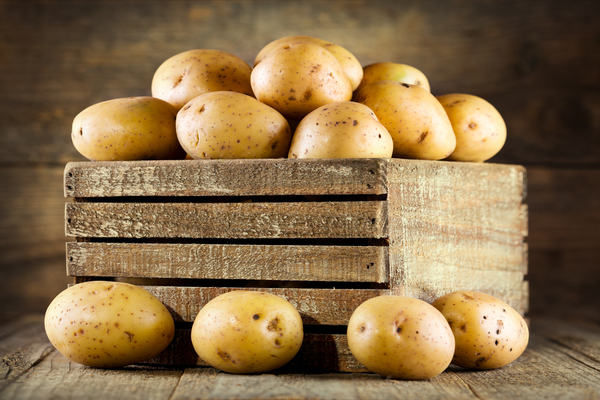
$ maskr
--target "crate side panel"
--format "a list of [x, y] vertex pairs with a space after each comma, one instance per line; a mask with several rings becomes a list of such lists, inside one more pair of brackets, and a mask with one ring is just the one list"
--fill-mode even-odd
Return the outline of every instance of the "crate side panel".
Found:
[[169, 286], [142, 286], [157, 297], [168, 308], [177, 322], [193, 322], [200, 310], [212, 299], [224, 293], [237, 290], [260, 291], [271, 293], [286, 299], [298, 310], [305, 325], [346, 325], [355, 309], [363, 302], [371, 298], [389, 294], [389, 290], [385, 289], [328, 289], [272, 287], [268, 288], [240, 287], [191, 287]]
[[367, 194], [378, 195], [387, 193], [384, 162], [379, 159], [330, 159], [326, 160], [308, 159], [299, 160], [289, 159], [263, 159], [259, 160], [201, 160], [105, 162], [101, 163], [87, 162], [74, 162], [67, 164], [64, 174], [65, 197], [170, 196], [249, 196], [272, 195], [326, 195]]
[[194, 279], [225, 279], [303, 281], [350, 282], [373, 282], [382, 283], [389, 281], [388, 262], [388, 248], [383, 246], [334, 246], [282, 245], [205, 244], [187, 243], [114, 243], [70, 242], [67, 246], [67, 275], [72, 276], [159, 278]]
[[525, 172], [523, 167], [492, 164], [482, 164], [420, 161], [409, 163], [389, 163], [388, 178], [388, 207], [390, 242], [390, 280], [395, 292], [429, 301], [450, 291], [462, 289], [478, 290], [495, 295], [507, 301], [522, 313], [526, 307], [522, 296], [526, 254], [525, 241], [527, 210], [522, 204]]
[[66, 204], [66, 235], [73, 237], [114, 238], [221, 238], [228, 239], [263, 238], [381, 238], [387, 236], [386, 203], [381, 201], [356, 201], [354, 202], [264, 203], [95, 203], [75, 202]]
[[[286, 370], [296, 370], [316, 372], [369, 372], [366, 368], [355, 359], [348, 346], [346, 335], [340, 334], [305, 334], [301, 348], [294, 358], [282, 368]], [[200, 366], [208, 366], [205, 362], [199, 358], [193, 347], [191, 340], [191, 329], [178, 329], [173, 340], [167, 349], [155, 357], [145, 361], [140, 364], [161, 365]]]

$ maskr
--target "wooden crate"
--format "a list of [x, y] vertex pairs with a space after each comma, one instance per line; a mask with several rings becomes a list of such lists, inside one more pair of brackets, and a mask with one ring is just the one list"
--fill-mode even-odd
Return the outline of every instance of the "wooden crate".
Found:
[[349, 351], [345, 336], [345, 327], [354, 309], [368, 298], [389, 293], [430, 300], [454, 290], [470, 288], [500, 297], [524, 315], [528, 306], [527, 265], [527, 208], [523, 201], [526, 192], [525, 170], [522, 166], [394, 159], [346, 159], [312, 160], [268, 159], [262, 160], [206, 160], [111, 162], [76, 162], [67, 164], [64, 177], [65, 196], [75, 200], [66, 202], [66, 235], [76, 239], [67, 244], [67, 274], [77, 282], [89, 279], [118, 279], [142, 285], [157, 296], [170, 309], [178, 327], [173, 344], [150, 363], [178, 365], [202, 365], [191, 345], [189, 332], [195, 316], [204, 304], [219, 294], [238, 288], [269, 291], [287, 299], [300, 311], [305, 327], [304, 345], [289, 367], [315, 371], [364, 371]]

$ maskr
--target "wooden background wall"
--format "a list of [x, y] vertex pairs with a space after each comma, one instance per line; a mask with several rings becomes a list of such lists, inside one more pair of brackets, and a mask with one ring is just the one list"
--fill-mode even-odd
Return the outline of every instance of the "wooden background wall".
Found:
[[70, 141], [70, 126], [75, 115], [90, 104], [113, 98], [150, 94], [150, 84], [154, 71], [167, 57], [192, 48], [215, 48], [233, 53], [251, 64], [257, 52], [272, 39], [294, 34], [312, 35], [337, 43], [354, 53], [363, 65], [378, 61], [402, 62], [420, 68], [429, 78], [433, 93], [465, 92], [485, 97], [505, 116], [509, 136], [505, 147], [492, 162], [521, 164], [528, 168], [530, 225], [529, 246], [530, 315], [555, 314], [600, 320], [600, 171], [600, 5], [596, 0], [536, 1], [258, 1], [0, 1], [0, 321], [28, 312], [44, 312], [48, 302], [70, 282], [65, 276], [64, 200], [62, 190], [62, 172], [66, 162], [81, 159]]

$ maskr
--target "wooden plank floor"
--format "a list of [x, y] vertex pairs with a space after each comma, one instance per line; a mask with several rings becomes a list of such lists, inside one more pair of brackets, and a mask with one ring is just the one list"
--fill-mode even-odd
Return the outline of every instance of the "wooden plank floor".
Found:
[[258, 375], [234, 375], [203, 367], [182, 369], [134, 366], [112, 370], [88, 368], [69, 361], [55, 350], [45, 336], [42, 315], [28, 315], [0, 327], [0, 399], [77, 399], [81, 398], [142, 400], [223, 399], [508, 399], [600, 399], [600, 325], [584, 322], [568, 323], [559, 320], [535, 319], [531, 321], [531, 340], [525, 353], [514, 363], [501, 369], [490, 371], [468, 371], [452, 366], [442, 374], [428, 381], [407, 381], [391, 380], [369, 373], [310, 374], [310, 371], [287, 371]]

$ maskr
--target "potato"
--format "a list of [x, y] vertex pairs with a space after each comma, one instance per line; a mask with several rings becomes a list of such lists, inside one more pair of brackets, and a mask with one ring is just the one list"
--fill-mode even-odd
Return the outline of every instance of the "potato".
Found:
[[85, 157], [93, 161], [117, 161], [159, 159], [183, 159], [185, 154], [178, 141], [175, 128], [175, 121], [177, 110], [170, 104], [162, 100], [150, 97], [129, 97], [109, 100], [95, 104], [85, 109], [78, 114], [73, 121], [71, 137], [75, 148]]
[[307, 42], [316, 44], [324, 48], [334, 55], [340, 63], [345, 74], [348, 78], [351, 84], [352, 90], [356, 89], [363, 78], [363, 69], [357, 58], [350, 52], [346, 49], [340, 46], [318, 38], [310, 36], [295, 35], [281, 38], [271, 42], [264, 47], [257, 55], [254, 62], [254, 67], [274, 49], [283, 44], [287, 44]]
[[258, 100], [272, 107], [281, 113], [284, 117], [294, 120], [300, 120], [310, 112], [323, 105], [333, 102], [352, 100], [352, 86], [340, 63], [333, 54], [317, 44], [304, 42], [290, 44], [286, 43], [277, 46], [260, 61], [254, 68], [251, 75], [251, 84], [255, 95]]
[[528, 326], [522, 316], [506, 303], [495, 297], [482, 293], [465, 290], [447, 294], [433, 301], [432, 305], [442, 313], [448, 321], [455, 338], [456, 348], [452, 363], [465, 368], [474, 369], [493, 369], [505, 366], [517, 359], [523, 352], [527, 346], [529, 338]]
[[284, 298], [265, 292], [239, 290], [223, 294], [214, 298], [202, 308], [195, 319], [191, 333], [191, 340], [194, 348], [200, 358], [213, 367], [226, 372], [244, 374], [267, 372], [284, 366], [298, 353], [303, 341], [303, 327], [300, 313]]
[[175, 330], [173, 319], [166, 307], [153, 295], [141, 287], [121, 282], [91, 281], [75, 285], [61, 292], [50, 304], [45, 315], [45, 331], [52, 345], [62, 354], [73, 361], [90, 367], [115, 368], [143, 361], [159, 354], [169, 345], [174, 336]]
[[456, 139], [448, 116], [438, 100], [428, 91], [418, 86], [391, 81], [377, 81], [364, 87], [356, 93], [355, 100], [371, 108], [380, 121], [388, 130], [394, 142], [394, 148], [393, 157], [432, 160], [438, 160], [446, 158], [454, 151], [456, 144]]
[[240, 93], [224, 91], [203, 94], [191, 100], [177, 113], [176, 126], [178, 139], [187, 153], [195, 159], [270, 158], [286, 157], [292, 137], [292, 133], [288, 122], [279, 112], [251, 97]]
[[389, 133], [369, 108], [361, 104], [349, 101], [331, 103], [320, 107], [301, 120], [293, 136], [288, 158], [390, 158], [393, 150], [393, 142]]
[[442, 104], [451, 122], [457, 141], [455, 149], [447, 159], [458, 161], [483, 162], [491, 158], [501, 150], [506, 140], [507, 130], [504, 119], [495, 107], [485, 100], [477, 96], [459, 93], [436, 96], [438, 101]]
[[347, 331], [347, 337], [349, 348], [357, 360], [372, 372], [391, 378], [420, 380], [435, 377], [446, 369], [452, 360], [455, 344], [451, 329], [442, 314], [428, 303], [418, 299], [400, 296], [389, 295], [372, 298], [364, 302], [356, 308], [349, 321]]
[[368, 65], [363, 68], [363, 78], [356, 90], [360, 90], [365, 86], [371, 83], [384, 80], [389, 80], [419, 86], [430, 92], [430, 84], [425, 74], [416, 68], [406, 64], [390, 62], [379, 62]]
[[167, 101], [179, 109], [196, 96], [209, 92], [218, 91], [231, 91], [238, 92], [253, 96], [250, 80], [251, 68], [246, 62], [236, 56], [223, 51], [208, 49], [197, 49], [183, 52], [175, 55], [164, 61], [155, 72], [152, 81], [151, 88], [152, 96]]

